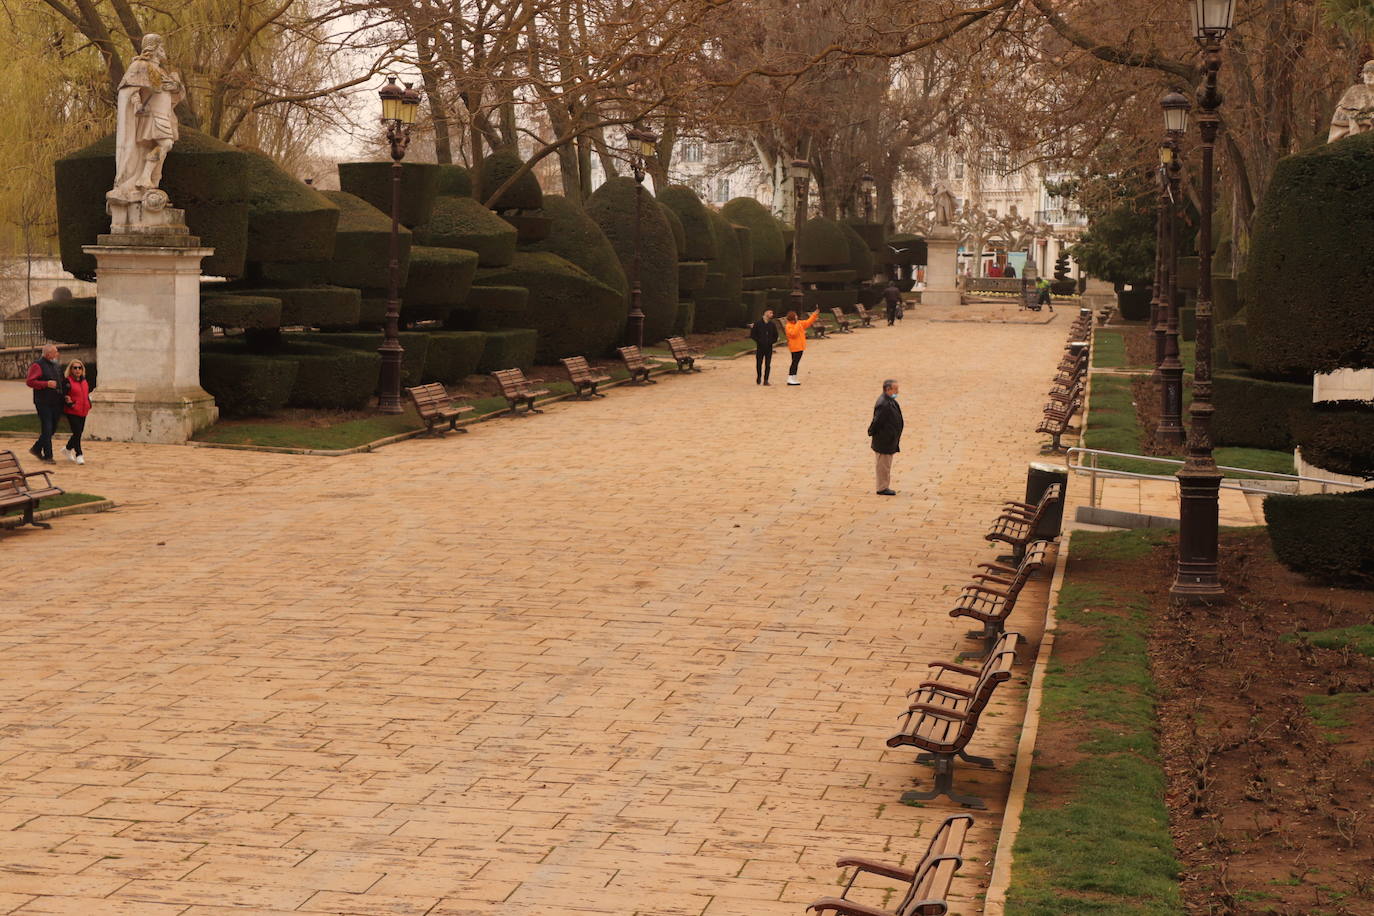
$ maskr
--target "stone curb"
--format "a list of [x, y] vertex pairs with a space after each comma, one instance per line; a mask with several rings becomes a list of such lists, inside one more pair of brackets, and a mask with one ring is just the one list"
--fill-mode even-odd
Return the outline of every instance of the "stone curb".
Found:
[[[96, 513], [107, 511], [116, 507], [116, 503], [108, 498], [49, 509], [36, 511], [34, 515], [35, 520], [42, 521], [67, 515], [76, 515]], [[0, 530], [17, 528], [21, 526], [23, 521], [22, 515], [13, 517], [0, 519]]]
[[1012, 851], [1020, 828], [1034, 757], [1046, 672], [1050, 661], [1055, 640], [1056, 615], [1055, 611], [1067, 567], [1072, 531], [1064, 531], [1057, 552], [1055, 571], [1049, 592], [1042, 639], [1032, 673], [1021, 734], [1017, 746], [1012, 778], [983, 907], [983, 916], [1003, 916], [1014, 861]]

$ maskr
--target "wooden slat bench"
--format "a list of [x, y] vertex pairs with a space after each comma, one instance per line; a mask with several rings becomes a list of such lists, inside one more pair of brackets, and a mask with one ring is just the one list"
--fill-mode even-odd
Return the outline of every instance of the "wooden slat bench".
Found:
[[968, 638], [982, 640], [984, 644], [983, 652], [973, 657], [980, 657], [992, 651], [1004, 633], [1006, 621], [1014, 609], [1025, 584], [1045, 566], [1050, 543], [1047, 539], [1030, 543], [1020, 562], [1014, 567], [990, 563], [979, 564], [985, 572], [974, 576], [975, 581], [963, 588], [949, 616], [953, 618], [966, 617], [982, 623], [982, 629], [967, 632]]
[[1052, 483], [1044, 492], [1040, 500], [1033, 506], [1021, 503], [1008, 503], [993, 523], [985, 537], [987, 541], [1007, 543], [1012, 549], [1013, 562], [1019, 564], [1029, 544], [1036, 540], [1035, 532], [1048, 508], [1063, 500], [1063, 483]]
[[875, 316], [873, 312], [869, 311], [862, 303], [857, 303], [855, 307], [856, 315], [861, 323], [861, 327], [866, 328], [872, 327], [872, 321]]
[[[972, 816], [965, 814], [948, 816], [936, 830], [926, 850], [914, 868], [880, 862], [866, 857], [849, 855], [838, 859], [836, 867], [856, 869], [839, 897], [821, 897], [807, 908], [818, 913], [832, 912], [849, 916], [945, 916], [949, 911], [948, 897], [952, 880], [963, 864], [962, 854], [968, 833], [974, 822]], [[896, 909], [888, 910], [846, 899], [860, 873], [867, 873], [904, 883], [908, 887]]]
[[590, 365], [584, 356], [575, 356], [560, 359], [568, 373], [570, 381], [574, 387], [576, 396], [586, 399], [607, 396], [597, 390], [598, 384], [612, 380], [610, 376], [600, 367]]
[[532, 413], [542, 413], [543, 411], [535, 406], [536, 398], [551, 393], [546, 389], [535, 389], [533, 385], [542, 383], [542, 379], [527, 379], [520, 368], [511, 368], [490, 373], [500, 386], [501, 394], [508, 402], [508, 408], [511, 416], [520, 416], [520, 406], [526, 407], [525, 415]]
[[850, 333], [852, 330], [850, 323], [842, 308], [834, 306], [831, 310], [836, 322], [837, 330], [842, 333]]
[[449, 424], [449, 430], [467, 433], [468, 429], [456, 427], [456, 420], [475, 409], [470, 406], [455, 406], [443, 385], [438, 382], [405, 389], [421, 418], [426, 424], [426, 435], [443, 435], [448, 431], [436, 428], [446, 420]]
[[689, 346], [686, 340], [681, 337], [669, 337], [667, 342], [679, 372], [692, 371], [702, 371], [695, 365], [695, 361], [703, 357], [703, 351], [697, 348]]
[[638, 346], [618, 347], [618, 351], [630, 375], [630, 383], [635, 384], [657, 384], [656, 380], [651, 378], [651, 369]]
[[830, 330], [829, 326], [822, 320], [818, 319], [807, 331], [809, 337], [815, 339], [823, 339], [827, 337]]
[[1071, 418], [1081, 408], [1081, 395], [1079, 400], [1076, 400], [1065, 406], [1065, 410], [1052, 413], [1048, 412], [1036, 428], [1037, 433], [1047, 434], [1051, 436], [1051, 442], [1042, 446], [1042, 451], [1056, 454], [1065, 450], [1061, 440], [1065, 434], [1077, 434], [1080, 430], [1070, 425]]
[[[24, 472], [14, 451], [3, 450], [0, 454], [0, 510], [23, 508], [23, 520], [20, 524], [49, 529], [51, 524], [35, 521], [34, 513], [42, 499], [63, 495], [65, 491], [53, 484], [48, 471]], [[35, 485], [32, 481], [40, 476], [43, 480], [42, 485]]]

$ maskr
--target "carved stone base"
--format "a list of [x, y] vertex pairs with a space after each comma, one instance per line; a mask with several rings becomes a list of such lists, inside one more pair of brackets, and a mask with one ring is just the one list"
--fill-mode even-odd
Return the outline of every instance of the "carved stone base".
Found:
[[953, 306], [962, 305], [962, 297], [957, 287], [957, 263], [958, 241], [947, 227], [937, 227], [926, 240], [927, 250], [926, 286], [921, 295], [922, 305]]
[[218, 409], [212, 397], [197, 386], [187, 392], [117, 389], [110, 389], [106, 384], [102, 383], [91, 395], [92, 409], [86, 429], [87, 439], [169, 444], [183, 444], [196, 432], [213, 424], [218, 419]]

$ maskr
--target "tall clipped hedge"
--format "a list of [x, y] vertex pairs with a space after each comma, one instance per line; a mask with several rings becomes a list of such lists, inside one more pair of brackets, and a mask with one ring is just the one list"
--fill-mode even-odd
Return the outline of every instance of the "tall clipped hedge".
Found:
[[1374, 587], [1374, 488], [1339, 494], [1318, 494], [1302, 496], [1276, 495], [1266, 498], [1263, 507], [1271, 543], [1279, 560], [1290, 568], [1325, 583], [1369, 588]]
[[781, 226], [766, 207], [753, 198], [741, 197], [728, 201], [721, 210], [722, 215], [733, 224], [749, 228], [753, 252], [753, 275], [774, 275], [786, 272], [790, 267], [786, 259], [786, 247]]
[[718, 257], [716, 240], [709, 221], [709, 210], [691, 188], [681, 185], [673, 185], [664, 188], [658, 195], [659, 201], [674, 212], [682, 223], [685, 239], [685, 249], [678, 251], [679, 260], [711, 260]]
[[681, 219], [674, 210], [664, 205], [660, 201], [659, 206], [670, 226], [680, 262], [683, 260], [687, 242], [685, 229]]
[[436, 195], [443, 196], [472, 197], [473, 184], [470, 170], [464, 166], [453, 164], [440, 164], [436, 167]]
[[694, 300], [696, 304], [694, 319], [696, 332], [706, 332], [741, 325], [744, 321], [743, 307], [741, 299], [742, 285], [742, 268], [737, 236], [731, 223], [719, 212], [711, 210], [708, 214], [718, 256], [710, 263], [706, 284]]
[[41, 314], [44, 336], [50, 341], [73, 344], [88, 347], [96, 346], [97, 313], [95, 297], [81, 297], [61, 302], [50, 302], [44, 305]]
[[330, 262], [333, 257], [336, 232], [340, 216], [339, 208], [324, 195], [288, 173], [263, 153], [249, 152], [245, 160], [245, 189], [249, 214], [246, 259], [250, 262]]
[[1369, 254], [1374, 248], [1374, 133], [1364, 133], [1280, 159], [1255, 217], [1244, 298], [1252, 364], [1257, 372], [1280, 375], [1374, 367], [1374, 267]]
[[677, 264], [678, 256], [671, 226], [647, 189], [642, 190], [643, 200], [636, 233], [636, 183], [630, 177], [615, 177], [602, 184], [587, 201], [586, 212], [606, 235], [628, 277], [632, 275], [636, 254], [638, 250], [642, 309], [645, 315], [644, 338], [646, 342], [658, 341], [671, 334], [678, 308]]
[[521, 251], [516, 253], [511, 263], [504, 267], [479, 269], [476, 282], [482, 286], [514, 286], [527, 288], [529, 296], [524, 318], [538, 334], [538, 359], [543, 363], [573, 355], [597, 355], [605, 352], [620, 337], [625, 321], [624, 298], [620, 292], [602, 283], [569, 261], [550, 253]]
[[476, 372], [486, 344], [487, 334], [476, 331], [445, 331], [430, 333], [427, 353], [421, 380], [426, 383], [435, 382], [454, 384], [462, 382], [465, 377]]
[[529, 369], [534, 363], [540, 335], [533, 329], [512, 328], [493, 332], [487, 334], [481, 358], [476, 371], [486, 373], [509, 368]]
[[[524, 165], [516, 152], [508, 149], [491, 152], [481, 162], [474, 182], [476, 195], [484, 205], [495, 190], [503, 184]], [[498, 212], [517, 210], [537, 210], [542, 208], [542, 190], [532, 170], [526, 172], [495, 200], [491, 202], [490, 208]]]
[[524, 246], [524, 251], [552, 253], [576, 265], [601, 282], [628, 296], [629, 290], [628, 279], [614, 248], [598, 223], [589, 215], [580, 202], [570, 200], [562, 195], [546, 195], [543, 199], [543, 213], [552, 220], [552, 228], [547, 238]]
[[[406, 227], [412, 228], [429, 221], [440, 180], [440, 166], [431, 163], [415, 162], [402, 162], [399, 221]], [[392, 197], [393, 163], [388, 161], [342, 162], [337, 166], [341, 190], [367, 201], [390, 218]]]
[[[214, 253], [202, 261], [202, 271], [208, 275], [236, 278], [243, 275], [247, 245], [248, 215], [245, 173], [248, 153], [193, 129], [182, 126], [180, 138], [164, 162], [161, 188], [168, 193], [172, 206], [186, 211], [187, 228], [207, 247], [214, 247]], [[98, 234], [109, 233], [110, 219], [105, 206], [105, 195], [112, 185], [114, 173], [114, 134], [110, 134], [55, 161], [54, 170], [60, 248], [63, 267], [81, 280], [95, 280], [95, 259], [81, 250], [81, 246], [96, 244]]]
[[200, 386], [214, 397], [222, 418], [267, 416], [286, 406], [295, 383], [298, 367], [294, 360], [254, 354], [243, 351], [208, 350], [200, 354]]
[[[320, 191], [340, 209], [333, 256], [326, 271], [329, 282], [336, 285], [363, 288], [383, 288], [387, 286], [390, 254], [391, 221], [388, 215], [358, 196], [342, 191]], [[406, 283], [412, 239], [412, 230], [401, 226], [398, 233], [399, 275], [401, 284]]]
[[815, 217], [803, 222], [797, 242], [798, 263], [803, 268], [819, 269], [848, 267], [851, 263], [850, 241], [840, 223], [821, 217]]
[[415, 228], [414, 244], [434, 247], [459, 248], [477, 252], [481, 267], [499, 267], [509, 264], [516, 250], [517, 232], [515, 228], [471, 197], [441, 196], [435, 202], [429, 222]]
[[[380, 332], [345, 332], [341, 333], [307, 333], [287, 335], [284, 339], [289, 345], [299, 343], [343, 348], [369, 353], [377, 353], [384, 340], [384, 334]], [[427, 359], [431, 335], [425, 332], [400, 331], [398, 337], [403, 349], [401, 382], [403, 387], [419, 385]], [[374, 376], [373, 381], [379, 385], [379, 376]]]
[[467, 250], [416, 245], [412, 248], [409, 273], [406, 284], [401, 294], [403, 304], [410, 307], [426, 307], [446, 311], [463, 304], [478, 268], [479, 258], [475, 252]]
[[1213, 420], [1213, 435], [1217, 445], [1238, 446], [1288, 451], [1294, 447], [1293, 414], [1307, 411], [1311, 408], [1312, 385], [1265, 380], [1241, 373], [1216, 373], [1213, 379], [1213, 398], [1216, 410]]
[[1324, 469], [1340, 474], [1374, 479], [1374, 405], [1360, 401], [1325, 401], [1309, 405], [1308, 409], [1294, 415], [1293, 422], [1294, 437], [1301, 446], [1304, 459]]
[[845, 222], [838, 224], [845, 236], [849, 249], [849, 264], [854, 271], [858, 282], [866, 282], [872, 279], [874, 272], [874, 258], [867, 242], [853, 226]]

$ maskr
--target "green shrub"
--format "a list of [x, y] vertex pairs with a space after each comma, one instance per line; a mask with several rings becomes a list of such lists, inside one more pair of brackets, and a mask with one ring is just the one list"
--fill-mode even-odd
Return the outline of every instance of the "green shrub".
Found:
[[1196, 308], [1192, 306], [1179, 309], [1180, 338], [1185, 341], [1194, 341], [1196, 338]]
[[379, 384], [381, 356], [374, 351], [356, 350], [342, 347], [295, 344], [282, 349], [281, 354], [297, 364], [297, 374], [287, 406], [322, 409], [358, 409], [367, 405]]
[[1216, 373], [1213, 379], [1213, 397], [1216, 410], [1213, 419], [1214, 444], [1222, 446], [1239, 446], [1289, 451], [1294, 447], [1292, 428], [1294, 411], [1307, 411], [1311, 405], [1312, 385], [1270, 381], [1239, 373]]
[[[846, 268], [831, 270], [805, 270], [801, 272], [800, 279], [804, 285], [817, 284], [824, 288], [832, 288], [851, 284], [857, 280], [857, 273], [851, 269]], [[791, 283], [790, 278], [786, 278], [784, 285], [790, 289]]]
[[804, 305], [806, 310], [820, 309], [824, 314], [829, 314], [831, 309], [836, 307], [852, 312], [852, 307], [856, 301], [856, 290], [850, 289], [805, 289], [804, 294]]
[[625, 321], [624, 298], [620, 292], [602, 283], [572, 263], [551, 253], [519, 251], [507, 267], [478, 270], [477, 283], [482, 286], [519, 286], [529, 290], [526, 318], [538, 334], [538, 357], [541, 362], [550, 362], [565, 356], [601, 354], [620, 337]]
[[344, 287], [320, 286], [321, 287], [234, 289], [226, 292], [235, 297], [262, 297], [279, 300], [281, 304], [280, 327], [352, 327], [358, 323], [362, 297], [358, 290]]
[[1307, 405], [1307, 409], [1293, 413], [1293, 433], [1306, 461], [1337, 474], [1374, 479], [1374, 404], [1360, 401], [1324, 401]]
[[340, 214], [339, 208], [324, 195], [290, 175], [265, 154], [249, 151], [245, 160], [245, 191], [248, 204], [248, 243], [246, 257], [248, 262], [327, 262], [333, 259], [335, 236]]
[[384, 326], [387, 304], [387, 299], [378, 297], [363, 297], [361, 301], [358, 324], [359, 330], [375, 330], [380, 329]]
[[675, 335], [688, 335], [693, 333], [694, 327], [695, 303], [690, 300], [679, 300], [677, 316], [673, 330]]
[[1285, 566], [1325, 583], [1374, 588], [1374, 488], [1348, 493], [1299, 496], [1283, 495], [1269, 496], [1264, 503], [1264, 511], [1271, 543], [1278, 558]]
[[762, 313], [767, 307], [767, 292], [763, 290], [754, 290], [742, 292], [741, 300], [745, 323], [750, 324], [761, 317]]
[[[161, 188], [169, 195], [171, 206], [185, 210], [188, 230], [215, 253], [201, 261], [203, 274], [236, 278], [244, 273], [249, 218], [244, 179], [248, 153], [198, 131], [182, 126], [179, 139], [165, 159]], [[96, 244], [98, 234], [109, 233], [110, 220], [104, 199], [115, 174], [113, 133], [55, 161], [54, 167], [59, 240], [63, 267], [81, 280], [94, 281], [96, 265], [94, 257], [82, 251], [82, 246]]]
[[222, 295], [203, 295], [200, 304], [200, 326], [203, 330], [212, 327], [248, 329], [264, 329], [281, 327], [282, 300], [269, 295]]
[[[344, 348], [369, 353], [377, 353], [384, 340], [384, 334], [379, 332], [332, 332], [328, 333], [313, 333], [291, 334], [283, 339], [289, 343], [302, 343]], [[397, 336], [404, 351], [402, 359], [402, 387], [410, 387], [420, 384], [426, 362], [431, 335], [426, 332], [400, 331]], [[380, 380], [374, 377], [374, 384]]]
[[617, 177], [604, 182], [592, 195], [586, 205], [586, 213], [601, 229], [609, 241], [628, 277], [632, 272], [637, 250], [639, 254], [639, 273], [641, 288], [641, 307], [645, 315], [644, 336], [645, 341], [659, 341], [669, 334], [676, 318], [678, 297], [677, 270], [678, 253], [670, 224], [647, 190], [643, 192], [643, 205], [638, 222], [640, 227], [636, 234], [636, 183], [630, 177]]
[[[524, 165], [517, 153], [509, 149], [493, 151], [480, 162], [474, 182], [478, 189], [477, 195], [485, 206], [493, 193]], [[542, 208], [542, 190], [534, 173], [530, 170], [525, 172], [515, 183], [489, 204], [490, 209], [500, 212], [515, 210], [537, 210]]]
[[435, 167], [437, 174], [435, 192], [437, 196], [466, 197], [472, 197], [473, 184], [470, 170], [464, 166], [453, 164], [440, 164]]
[[1146, 207], [1134, 200], [1122, 199], [1107, 208], [1091, 214], [1089, 225], [1070, 249], [1070, 253], [1086, 272], [1119, 288], [1124, 284], [1130, 284], [1138, 288], [1146, 285], [1144, 279], [1153, 276], [1156, 252], [1155, 216], [1153, 207]]
[[791, 289], [791, 275], [758, 275], [756, 276], [743, 278], [742, 289], [747, 290]]
[[742, 306], [738, 300], [708, 297], [703, 295], [694, 300], [694, 331], [700, 333], [741, 326], [742, 318]]
[[695, 323], [697, 332], [708, 332], [742, 325], [744, 318], [741, 301], [742, 283], [742, 266], [738, 240], [731, 223], [719, 212], [707, 210], [716, 246], [717, 257], [709, 262], [706, 284], [696, 298], [697, 304]]
[[523, 287], [503, 286], [473, 286], [464, 305], [450, 313], [446, 325], [447, 329], [460, 330], [491, 331], [529, 323], [528, 305], [529, 299], [529, 290]]
[[[391, 222], [389, 216], [358, 196], [340, 191], [321, 191], [323, 195], [337, 206], [340, 212], [335, 238], [334, 255], [326, 270], [327, 281], [338, 286], [379, 289], [387, 287], [390, 255]], [[398, 231], [399, 281], [403, 286], [407, 276], [412, 238], [411, 230], [402, 226]]]
[[477, 371], [481, 373], [488, 373], [507, 368], [519, 368], [526, 370], [533, 366], [540, 336], [538, 331], [531, 329], [505, 329], [487, 334], [481, 358], [478, 364]]
[[703, 289], [706, 283], [709, 266], [707, 262], [693, 261], [678, 261], [678, 285], [680, 297], [689, 295], [695, 291]]
[[664, 188], [658, 195], [659, 201], [666, 207], [675, 212], [683, 226], [686, 246], [678, 249], [678, 259], [693, 261], [708, 261], [718, 257], [717, 243], [708, 216], [710, 211], [690, 188], [680, 185], [673, 185]]
[[866, 282], [872, 279], [874, 272], [874, 257], [866, 241], [853, 226], [848, 223], [839, 223], [840, 228], [845, 233], [849, 248], [849, 258], [848, 262], [855, 274], [858, 281]]
[[535, 213], [517, 213], [507, 212], [500, 214], [501, 218], [517, 230], [517, 243], [536, 243], [546, 240], [553, 230], [553, 220], [542, 212]]
[[1214, 276], [1212, 280], [1213, 306], [1214, 321], [1219, 324], [1236, 318], [1239, 312], [1240, 304], [1238, 300], [1237, 282], [1234, 278]]
[[[401, 163], [401, 176], [399, 222], [412, 229], [429, 221], [441, 177], [440, 166], [430, 163], [407, 161]], [[393, 162], [388, 161], [342, 162], [337, 165], [341, 190], [362, 199], [383, 213], [389, 221], [392, 207]]]
[[51, 341], [89, 347], [97, 346], [97, 316], [96, 299], [92, 297], [81, 297], [61, 302], [49, 302], [42, 309], [41, 318], [44, 336]]
[[787, 270], [789, 266], [786, 256], [786, 244], [781, 226], [766, 207], [753, 198], [739, 197], [726, 202], [720, 213], [731, 223], [749, 228], [753, 254], [752, 274], [776, 274]]
[[686, 233], [683, 223], [675, 211], [660, 202], [659, 205], [671, 228], [675, 244], [675, 249], [680, 262], [684, 257], [684, 252], [686, 248]]
[[421, 380], [423, 382], [439, 382], [447, 384], [457, 384], [476, 372], [485, 348], [487, 335], [483, 332], [463, 331], [430, 332], [428, 349]]
[[731, 223], [740, 255], [741, 276], [747, 276], [755, 273], [751, 231], [746, 227]]
[[1242, 317], [1221, 324], [1217, 330], [1218, 348], [1224, 352], [1232, 365], [1249, 369], [1252, 365], [1249, 349], [1247, 321]]
[[886, 226], [880, 223], [866, 223], [860, 220], [845, 223], [858, 234], [873, 257], [877, 258], [878, 253], [882, 251], [886, 241]]
[[478, 268], [479, 257], [475, 251], [417, 245], [412, 247], [407, 282], [401, 294], [402, 305], [418, 314], [421, 309], [438, 310], [446, 314], [448, 310], [463, 304]]
[[252, 354], [238, 347], [236, 353], [225, 350], [208, 350], [200, 354], [200, 384], [214, 398], [222, 418], [265, 416], [282, 409], [287, 403], [295, 383], [298, 364], [289, 359]]
[[1131, 290], [1120, 289], [1117, 293], [1118, 309], [1123, 319], [1129, 321], [1144, 321], [1150, 319], [1152, 291], [1150, 286], [1136, 283]]
[[852, 269], [849, 239], [840, 224], [822, 217], [816, 217], [803, 222], [797, 244], [799, 264], [803, 269]]
[[249, 286], [274, 286], [299, 288], [327, 284], [330, 262], [318, 261], [265, 262], [257, 261], [250, 261], [246, 263], [242, 284]]
[[1199, 258], [1195, 256], [1179, 257], [1176, 265], [1177, 275], [1175, 282], [1177, 289], [1194, 293], [1198, 288], [1200, 264]]
[[544, 213], [553, 220], [552, 230], [547, 239], [524, 246], [524, 250], [554, 254], [576, 265], [602, 283], [628, 296], [629, 282], [615, 249], [596, 221], [592, 219], [580, 203], [559, 195], [545, 195], [544, 200]]
[[1300, 152], [1280, 160], [1255, 215], [1246, 287], [1241, 292], [1246, 308], [1251, 356], [1256, 371], [1276, 375], [1374, 367], [1374, 279], [1368, 253], [1374, 245], [1374, 133], [1364, 133]]
[[439, 247], [471, 250], [477, 252], [481, 267], [499, 267], [508, 265], [516, 249], [517, 233], [515, 228], [472, 198], [444, 196], [436, 199], [430, 220], [415, 229], [414, 244]]

